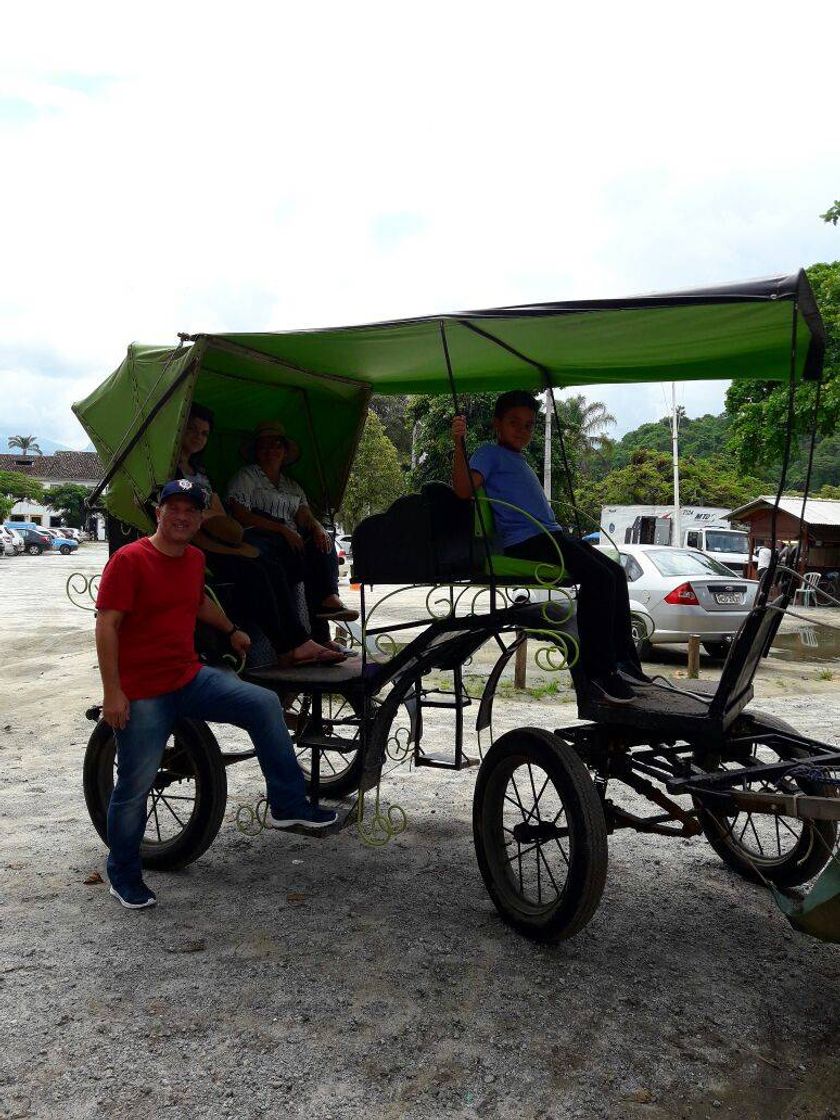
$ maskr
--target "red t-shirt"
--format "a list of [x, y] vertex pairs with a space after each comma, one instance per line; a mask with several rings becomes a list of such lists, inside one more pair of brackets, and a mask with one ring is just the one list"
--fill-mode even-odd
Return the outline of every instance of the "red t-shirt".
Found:
[[205, 555], [197, 548], [188, 545], [184, 554], [176, 558], [159, 551], [147, 537], [121, 547], [110, 559], [102, 574], [95, 606], [100, 610], [114, 609], [125, 613], [119, 631], [119, 675], [122, 688], [129, 700], [151, 698], [183, 687], [193, 679], [201, 667], [194, 644], [196, 617], [204, 595]]

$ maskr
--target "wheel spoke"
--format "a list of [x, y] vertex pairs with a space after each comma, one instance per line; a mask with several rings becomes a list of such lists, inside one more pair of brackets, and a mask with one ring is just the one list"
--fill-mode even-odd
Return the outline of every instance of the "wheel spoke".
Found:
[[778, 822], [791, 834], [797, 842], [800, 838], [800, 834], [795, 829], [790, 826], [786, 820], [782, 817], [777, 817]]
[[182, 829], [185, 827], [184, 823], [170, 805], [165, 795], [161, 794], [159, 798]]
[[160, 797], [155, 797], [153, 792], [153, 812], [157, 834], [158, 842], [162, 842], [161, 830], [157, 810], [157, 802]]
[[561, 892], [551, 871], [548, 861], [543, 853], [542, 846], [538, 846], [538, 852], [539, 856], [543, 861], [547, 872], [556, 893], [559, 896]]
[[512, 863], [514, 859], [519, 859], [521, 868], [521, 861], [522, 857], [529, 854], [537, 845], [537, 841], [527, 847], [523, 847], [521, 842], [517, 842], [518, 846], [518, 850], [517, 854], [509, 857], [507, 862]]
[[755, 837], [758, 848], [759, 854], [763, 855], [764, 851], [762, 843], [757, 831], [754, 820], [754, 816], [751, 812], [748, 816], [749, 822], [752, 832]]
[[554, 838], [554, 842], [556, 843], [565, 863], [568, 868], [569, 866], [569, 859], [558, 838]]
[[524, 805], [520, 796], [515, 777], [512, 773], [510, 780], [514, 790], [519, 808], [524, 822], [527, 823], [530, 818], [530, 813], [526, 813]]

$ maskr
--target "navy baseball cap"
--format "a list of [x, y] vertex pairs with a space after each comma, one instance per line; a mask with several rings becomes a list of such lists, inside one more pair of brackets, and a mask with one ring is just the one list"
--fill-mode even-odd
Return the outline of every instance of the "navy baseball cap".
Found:
[[178, 497], [191, 501], [202, 511], [206, 505], [205, 493], [201, 486], [185, 478], [168, 481], [162, 488], [158, 500], [158, 505], [162, 505], [171, 498]]

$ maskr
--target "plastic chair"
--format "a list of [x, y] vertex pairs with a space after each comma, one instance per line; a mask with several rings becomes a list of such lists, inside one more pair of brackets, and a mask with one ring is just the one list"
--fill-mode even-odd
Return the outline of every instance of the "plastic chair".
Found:
[[809, 606], [811, 597], [816, 597], [816, 589], [820, 579], [820, 573], [815, 571], [805, 573], [802, 585], [794, 591], [793, 602], [796, 606], [797, 596], [802, 596], [804, 606]]

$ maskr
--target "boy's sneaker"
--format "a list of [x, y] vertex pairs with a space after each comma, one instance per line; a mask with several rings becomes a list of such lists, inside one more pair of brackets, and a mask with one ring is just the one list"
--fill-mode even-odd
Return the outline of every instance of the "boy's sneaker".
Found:
[[157, 898], [155, 893], [140, 880], [131, 884], [120, 884], [118, 888], [111, 882], [109, 890], [111, 895], [116, 898], [123, 907], [131, 909], [139, 909], [152, 907], [157, 904]]
[[266, 826], [277, 829], [284, 829], [298, 826], [311, 830], [317, 830], [329, 827], [337, 822], [338, 816], [337, 811], [324, 809], [306, 803], [302, 809], [293, 814], [276, 814], [269, 808], [265, 820]]
[[615, 704], [627, 704], [636, 699], [636, 695], [628, 683], [615, 671], [604, 677], [592, 678], [589, 683], [590, 690], [596, 700]]

